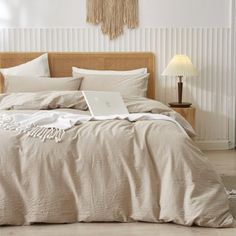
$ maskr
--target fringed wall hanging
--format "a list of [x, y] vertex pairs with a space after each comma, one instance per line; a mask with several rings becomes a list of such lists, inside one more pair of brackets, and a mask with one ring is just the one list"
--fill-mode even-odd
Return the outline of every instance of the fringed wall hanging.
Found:
[[124, 26], [125, 24], [130, 29], [138, 27], [138, 20], [139, 16], [138, 11], [138, 0], [87, 0], [87, 22], [94, 24], [101, 24], [101, 29], [103, 33], [108, 35], [111, 40], [116, 38], [122, 34], [123, 34]]

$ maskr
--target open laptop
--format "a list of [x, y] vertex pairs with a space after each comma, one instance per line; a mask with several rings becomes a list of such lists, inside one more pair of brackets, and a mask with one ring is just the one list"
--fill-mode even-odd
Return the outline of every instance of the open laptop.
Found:
[[92, 116], [101, 116], [114, 115], [118, 115], [129, 114], [129, 113], [119, 92], [113, 92], [93, 91], [82, 91], [83, 94], [89, 108], [90, 112]]

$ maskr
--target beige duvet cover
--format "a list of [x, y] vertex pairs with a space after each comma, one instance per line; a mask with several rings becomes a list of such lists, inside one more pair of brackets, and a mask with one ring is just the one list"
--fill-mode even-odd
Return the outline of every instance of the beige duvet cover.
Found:
[[[108, 221], [129, 222], [136, 221], [159, 222], [173, 222], [185, 225], [195, 225], [214, 227], [231, 227], [234, 223], [233, 217], [230, 215], [227, 197], [220, 179], [205, 157], [192, 141], [175, 123], [163, 120], [130, 122], [126, 120], [109, 120], [105, 121], [90, 121], [67, 130], [62, 143], [57, 143], [52, 140], [42, 142], [38, 139], [11, 131], [0, 130], [0, 225], [19, 225], [39, 222], [54, 223], [61, 223], [101, 221]], [[143, 99], [126, 98], [126, 104], [131, 112], [145, 112], [149, 110], [153, 112], [164, 112], [169, 113], [168, 109], [154, 101]], [[10, 111], [0, 111], [5, 113], [24, 112], [30, 113], [35, 111], [14, 110]], [[66, 110], [75, 113], [81, 111], [73, 109]], [[0, 98], [0, 106], [4, 105]], [[182, 121], [189, 129], [188, 124]]]

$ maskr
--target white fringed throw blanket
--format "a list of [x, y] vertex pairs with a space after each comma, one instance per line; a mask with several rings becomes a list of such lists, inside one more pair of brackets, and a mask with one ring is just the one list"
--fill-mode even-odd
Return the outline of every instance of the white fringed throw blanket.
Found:
[[38, 138], [43, 141], [47, 139], [53, 139], [57, 142], [61, 142], [66, 131], [74, 126], [85, 122], [92, 121], [115, 120], [113, 119], [123, 120], [127, 120], [133, 122], [140, 120], [165, 120], [176, 123], [180, 128], [184, 132], [185, 132], [181, 125], [173, 119], [167, 116], [159, 114], [143, 113], [136, 113], [125, 115], [99, 116], [92, 116], [77, 114], [73, 114], [68, 112], [46, 111], [40, 111], [33, 114], [4, 114], [0, 115], [0, 127], [6, 130], [16, 131], [19, 133], [26, 133], [28, 136]]

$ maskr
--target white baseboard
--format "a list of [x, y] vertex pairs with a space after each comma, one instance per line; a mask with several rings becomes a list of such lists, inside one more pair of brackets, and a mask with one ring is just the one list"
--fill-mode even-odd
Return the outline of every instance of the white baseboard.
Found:
[[195, 141], [198, 147], [202, 150], [224, 150], [233, 149], [234, 147], [234, 145], [228, 140], [220, 140], [218, 141], [216, 140], [202, 141], [197, 140]]

